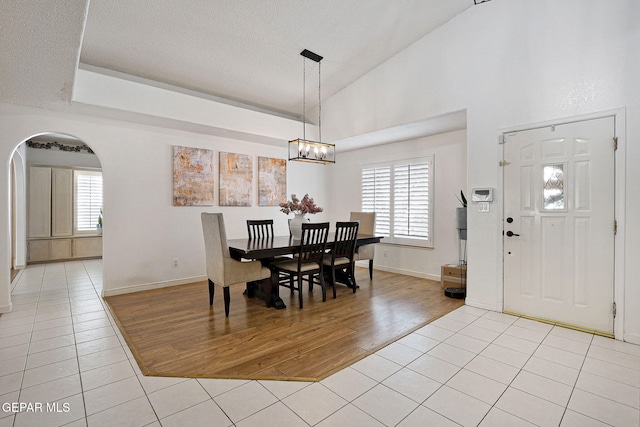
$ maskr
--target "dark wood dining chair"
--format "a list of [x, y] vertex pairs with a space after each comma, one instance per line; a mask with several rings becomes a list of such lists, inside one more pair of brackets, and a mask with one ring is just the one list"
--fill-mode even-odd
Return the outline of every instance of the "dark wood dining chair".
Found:
[[334, 243], [329, 253], [324, 256], [323, 260], [324, 268], [329, 270], [331, 274], [331, 283], [333, 290], [333, 298], [336, 299], [336, 271], [344, 271], [349, 284], [353, 286], [353, 291], [355, 294], [357, 286], [354, 272], [355, 270], [355, 250], [359, 226], [359, 221], [354, 221], [350, 222], [337, 222], [336, 227]]
[[262, 265], [260, 261], [241, 262], [231, 258], [227, 240], [223, 213], [208, 213], [202, 212], [201, 217], [205, 247], [206, 266], [209, 288], [209, 303], [213, 306], [214, 289], [216, 284], [223, 287], [224, 294], [225, 316], [229, 318], [230, 295], [229, 286], [264, 279], [269, 279], [268, 283], [271, 284], [271, 271]]
[[[274, 237], [273, 223], [274, 223], [273, 219], [267, 219], [263, 220], [246, 220], [247, 225], [248, 237], [250, 240], [259, 239], [270, 239]], [[288, 260], [292, 258], [291, 256], [284, 255], [280, 255], [273, 258], [264, 259], [262, 260], [263, 264], [268, 267], [276, 260]], [[280, 273], [277, 281], [287, 280], [291, 281], [294, 280]], [[248, 286], [255, 286], [253, 283]]]
[[273, 219], [268, 219], [264, 220], [246, 220], [247, 225], [248, 237], [250, 239], [256, 239], [271, 238], [274, 236], [273, 225]]
[[304, 277], [307, 277], [309, 284], [309, 289], [312, 290], [313, 283], [317, 280], [322, 290], [322, 301], [326, 302], [326, 292], [325, 283], [323, 275], [323, 258], [325, 254], [329, 228], [329, 222], [322, 223], [302, 223], [302, 234], [300, 242], [300, 247], [295, 258], [290, 260], [282, 260], [273, 262], [271, 267], [280, 274], [288, 276], [290, 280], [286, 282], [280, 282], [280, 286], [289, 288], [291, 292], [298, 291], [299, 301], [299, 307], [303, 309], [303, 298], [302, 294]]

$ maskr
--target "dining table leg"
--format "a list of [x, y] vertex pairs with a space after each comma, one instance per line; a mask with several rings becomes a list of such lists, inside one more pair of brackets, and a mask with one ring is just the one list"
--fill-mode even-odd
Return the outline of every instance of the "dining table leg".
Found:
[[270, 296], [269, 300], [267, 302], [267, 306], [273, 307], [277, 309], [282, 309], [286, 308], [284, 301], [280, 298], [279, 293], [279, 272], [273, 269], [272, 268], [271, 273], [270, 285], [268, 286], [269, 290], [265, 286], [265, 294], [268, 290]]
[[344, 284], [348, 287], [352, 289], [358, 289], [359, 285], [353, 280], [349, 274], [342, 270], [338, 270], [335, 274], [336, 274], [336, 282], [342, 283]]
[[249, 298], [258, 298], [264, 300], [267, 307], [272, 307], [278, 309], [283, 309], [287, 307], [279, 295], [278, 274], [272, 272], [271, 278], [257, 281], [249, 282], [246, 285], [246, 289], [243, 293]]

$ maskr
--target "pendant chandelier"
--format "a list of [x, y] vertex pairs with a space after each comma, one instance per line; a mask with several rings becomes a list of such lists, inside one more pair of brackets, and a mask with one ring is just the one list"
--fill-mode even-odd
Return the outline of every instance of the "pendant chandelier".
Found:
[[[292, 140], [288, 142], [289, 156], [289, 160], [326, 164], [330, 164], [335, 163], [335, 145], [321, 142], [321, 84], [320, 61], [324, 58], [306, 49], [301, 52], [303, 59], [303, 137]], [[307, 59], [311, 60], [318, 63], [318, 141], [314, 141], [306, 139], [306, 63]]]

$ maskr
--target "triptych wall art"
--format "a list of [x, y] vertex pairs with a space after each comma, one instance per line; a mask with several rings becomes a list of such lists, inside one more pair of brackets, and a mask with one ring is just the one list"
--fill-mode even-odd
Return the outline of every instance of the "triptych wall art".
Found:
[[[173, 206], [212, 206], [214, 202], [214, 154], [213, 150], [173, 146]], [[250, 155], [224, 152], [219, 152], [218, 173], [218, 206], [252, 206], [254, 189], [254, 157]], [[277, 206], [286, 199], [286, 159], [258, 157], [258, 206]]]
[[213, 205], [214, 199], [214, 152], [210, 150], [185, 147], [173, 146], [173, 206], [209, 206]]
[[259, 157], [258, 162], [259, 201], [259, 206], [279, 206], [280, 203], [287, 200], [286, 189], [286, 160], [282, 159]]
[[253, 177], [253, 159], [250, 155], [220, 152], [219, 157], [219, 206], [252, 206]]

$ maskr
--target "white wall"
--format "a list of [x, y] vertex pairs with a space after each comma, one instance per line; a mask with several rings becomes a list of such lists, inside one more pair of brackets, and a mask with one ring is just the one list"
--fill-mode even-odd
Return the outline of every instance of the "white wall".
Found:
[[[604, 1], [600, 0], [494, 0], [470, 9], [369, 73], [324, 103], [323, 132], [329, 140], [337, 140], [462, 109], [467, 109], [468, 190], [475, 187], [498, 187], [498, 207], [501, 199], [498, 136], [502, 129], [625, 107], [627, 116], [626, 134], [619, 136], [627, 142], [624, 153], [628, 166], [640, 162], [640, 106], [640, 82], [637, 78], [640, 60], [640, 2], [633, 0]], [[466, 303], [497, 310], [502, 310], [501, 216], [497, 208], [488, 214], [481, 214], [469, 209], [468, 295]], [[634, 220], [640, 210], [640, 169], [627, 167], [625, 202], [618, 205], [618, 213], [628, 219], [619, 224], [617, 239], [625, 239], [622, 274], [616, 278], [616, 287], [623, 287], [624, 301], [622, 305], [624, 321], [624, 339], [640, 343], [640, 264], [636, 260], [640, 258], [640, 223]]]
[[[495, 0], [473, 7], [397, 55], [323, 103], [323, 137], [327, 142], [461, 110], [467, 110], [467, 190], [476, 187], [495, 187], [500, 205], [498, 135], [502, 129], [625, 107], [627, 129], [621, 136], [628, 166], [640, 163], [640, 83], [637, 77], [640, 63], [640, 3], [636, 0]], [[0, 312], [9, 309], [9, 160], [16, 145], [35, 134], [46, 132], [70, 133], [87, 143], [98, 152], [105, 176], [105, 289], [110, 290], [132, 289], [141, 284], [172, 283], [204, 274], [198, 215], [204, 208], [175, 208], [171, 206], [170, 145], [183, 145], [285, 157], [284, 151], [274, 147], [135, 124], [136, 118], [125, 122], [0, 104], [0, 157], [5, 165], [0, 176], [0, 242], [6, 242], [0, 258]], [[483, 215], [469, 209], [469, 234], [468, 303], [497, 310], [502, 309], [501, 220], [498, 210]], [[616, 277], [616, 287], [623, 287], [624, 303], [617, 308], [624, 320], [624, 339], [640, 343], [640, 262], [640, 223], [634, 220], [640, 210], [640, 168], [627, 167], [622, 214], [627, 219], [618, 223], [618, 240], [625, 239], [621, 274]], [[325, 174], [340, 168], [298, 165], [289, 169], [289, 193], [309, 191], [320, 205], [328, 208], [329, 196], [324, 185]], [[213, 125], [227, 126], [237, 132], [258, 135], [275, 132], [294, 124], [270, 119], [244, 129], [242, 115], [226, 114]], [[251, 214], [278, 216], [277, 208], [218, 208], [229, 214], [230, 237], [241, 235], [243, 220]], [[202, 112], [187, 111], [182, 102], [175, 118], [202, 117]], [[170, 259], [180, 257], [183, 266], [173, 270]]]
[[460, 205], [455, 196], [466, 186], [466, 130], [449, 133], [351, 151], [338, 153], [335, 164], [330, 175], [328, 187], [332, 189], [330, 207], [332, 221], [349, 219], [349, 212], [361, 210], [361, 169], [363, 165], [434, 155], [435, 174], [434, 179], [434, 248], [420, 248], [380, 243], [377, 247], [374, 263], [375, 268], [398, 273], [439, 280], [441, 264], [458, 263], [458, 244], [455, 220], [455, 208]]
[[[7, 166], [0, 178], [0, 224], [8, 224], [9, 159], [15, 147], [35, 134], [50, 132], [69, 134], [86, 143], [95, 151], [102, 165], [104, 184], [104, 229], [103, 240], [104, 294], [119, 293], [204, 279], [205, 269], [200, 213], [206, 211], [219, 211], [224, 213], [229, 238], [245, 237], [246, 233], [246, 219], [274, 218], [276, 233], [287, 234], [287, 217], [276, 207], [257, 207], [257, 182], [254, 178], [254, 207], [173, 207], [172, 202], [172, 145], [205, 148], [220, 151], [253, 154], [257, 180], [257, 156], [285, 158], [287, 154], [286, 148], [222, 138], [136, 124], [16, 106], [0, 103], [0, 156]], [[288, 193], [310, 193], [319, 205], [326, 205], [325, 172], [321, 166], [296, 163], [288, 163]], [[8, 256], [1, 256], [0, 261], [0, 310], [9, 310], [8, 279]], [[9, 243], [8, 225], [0, 229], [0, 241]], [[171, 265], [174, 258], [181, 260], [177, 269]], [[324, 214], [318, 214], [316, 219], [321, 220]]]

